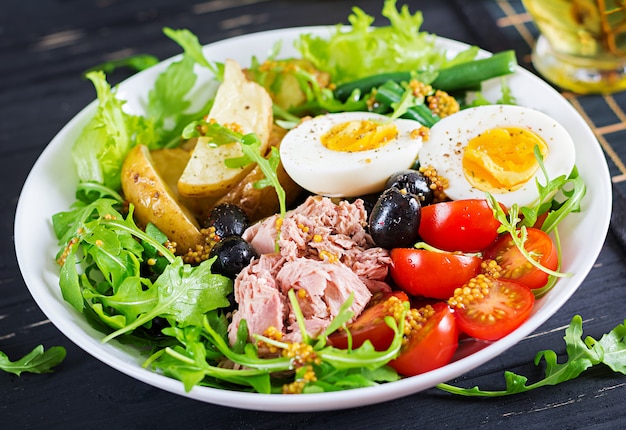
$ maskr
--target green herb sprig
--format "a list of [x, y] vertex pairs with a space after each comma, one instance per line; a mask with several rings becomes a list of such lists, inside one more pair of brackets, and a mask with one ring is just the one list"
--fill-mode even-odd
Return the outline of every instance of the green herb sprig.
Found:
[[486, 198], [493, 212], [494, 216], [501, 224], [498, 229], [498, 233], [508, 233], [521, 254], [525, 257], [530, 264], [550, 275], [547, 285], [539, 289], [533, 291], [536, 297], [540, 297], [549, 291], [556, 283], [557, 278], [571, 276], [571, 274], [548, 269], [540, 264], [525, 248], [525, 243], [527, 239], [527, 228], [534, 226], [541, 215], [548, 214], [540, 227], [545, 233], [554, 233], [558, 251], [560, 267], [561, 254], [560, 241], [557, 226], [569, 213], [580, 212], [582, 200], [586, 193], [586, 186], [575, 167], [570, 175], [562, 175], [553, 179], [549, 178], [540, 150], [535, 145], [534, 154], [544, 177], [545, 185], [536, 178], [536, 185], [540, 195], [534, 205], [520, 208], [518, 204], [513, 204], [507, 214], [492, 194], [486, 192]]
[[588, 336], [583, 341], [582, 318], [578, 315], [574, 316], [565, 332], [564, 338], [566, 347], [567, 359], [564, 363], [557, 363], [557, 354], [551, 350], [545, 350], [538, 352], [533, 362], [537, 366], [543, 361], [546, 366], [544, 378], [536, 382], [529, 384], [527, 378], [509, 371], [504, 372], [506, 386], [505, 390], [483, 390], [477, 387], [469, 388], [456, 387], [446, 383], [437, 384], [437, 388], [453, 394], [465, 396], [500, 397], [530, 391], [541, 387], [559, 384], [576, 378], [590, 367], [602, 364], [607, 366], [615, 372], [626, 375], [626, 321], [615, 328], [598, 340]]
[[0, 370], [20, 376], [24, 372], [40, 374], [51, 372], [53, 368], [61, 363], [66, 358], [66, 349], [61, 346], [54, 346], [47, 350], [44, 349], [43, 345], [39, 345], [22, 357], [12, 362], [5, 353], [0, 351]]
[[[400, 376], [386, 364], [399, 353], [403, 336], [404, 316], [398, 324], [392, 317], [386, 318], [386, 322], [394, 331], [394, 339], [386, 351], [376, 351], [368, 340], [360, 348], [343, 350], [326, 345], [326, 336], [341, 327], [355, 315], [349, 309], [353, 297], [347, 300], [324, 333], [315, 339], [305, 332], [303, 318], [294, 291], [290, 290], [288, 295], [302, 333], [302, 342], [294, 346], [309, 349], [319, 360], [303, 363], [296, 358], [282, 355], [275, 357], [260, 357], [255, 343], [248, 343], [249, 334], [245, 320], [241, 320], [237, 334], [237, 341], [230, 347], [227, 338], [227, 324], [223, 316], [210, 312], [205, 316], [202, 331], [195, 327], [173, 327], [165, 329], [164, 333], [175, 337], [182, 345], [162, 349], [151, 356], [144, 365], [162, 371], [183, 381], [187, 390], [196, 385], [224, 387], [232, 383], [240, 390], [247, 387], [261, 393], [280, 393], [282, 384], [301, 378], [303, 372], [313, 370], [316, 379], [306, 382], [303, 393], [334, 391], [375, 385], [379, 383], [397, 380]], [[290, 347], [288, 343], [255, 334], [254, 340], [284, 351]], [[233, 370], [217, 365], [224, 357], [244, 370]], [[283, 372], [289, 372], [290, 376], [278, 377]], [[409, 311], [407, 302], [405, 312]]]
[[[125, 219], [114, 207], [116, 200], [101, 198], [89, 204], [76, 204], [73, 210], [55, 215], [53, 221], [57, 235], [67, 246], [68, 252], [61, 268], [60, 285], [63, 296], [78, 312], [88, 307], [115, 331], [104, 338], [103, 343], [148, 324], [156, 317], [171, 317], [176, 323], [201, 325], [204, 313], [230, 305], [227, 297], [232, 291], [232, 281], [220, 275], [211, 274], [210, 268], [213, 260], [207, 260], [196, 266], [185, 264], [161, 243], [164, 235], [150, 234], [137, 227], [133, 219], [133, 209], [132, 204]], [[157, 254], [168, 262], [154, 282], [142, 276], [140, 263]], [[77, 268], [82, 265], [82, 274]]]
[[222, 145], [237, 142], [241, 144], [241, 148], [243, 153], [242, 157], [229, 159], [225, 160], [225, 164], [231, 168], [238, 168], [252, 163], [256, 163], [264, 174], [265, 178], [254, 183], [254, 188], [263, 188], [267, 186], [273, 186], [278, 196], [281, 217], [284, 217], [286, 210], [286, 193], [278, 178], [277, 171], [280, 161], [280, 156], [276, 147], [271, 147], [269, 156], [265, 157], [260, 151], [261, 143], [255, 133], [250, 133], [245, 135], [232, 130], [218, 123], [203, 120], [199, 120], [188, 124], [183, 131], [183, 138], [188, 139], [201, 136], [205, 136], [211, 138], [211, 144]]

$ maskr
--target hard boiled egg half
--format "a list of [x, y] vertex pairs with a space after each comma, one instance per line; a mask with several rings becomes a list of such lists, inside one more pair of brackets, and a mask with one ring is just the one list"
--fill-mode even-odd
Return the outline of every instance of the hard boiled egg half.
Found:
[[571, 173], [575, 162], [575, 148], [572, 138], [563, 126], [544, 113], [528, 108], [509, 105], [489, 105], [466, 109], [440, 120], [431, 128], [429, 137], [419, 152], [420, 166], [434, 166], [439, 174], [450, 182], [445, 194], [453, 200], [485, 197], [485, 192], [489, 192], [501, 203], [508, 207], [516, 203], [520, 206], [531, 206], [539, 196], [536, 180], [545, 185], [546, 180], [535, 155], [535, 146], [540, 151], [549, 180]]
[[368, 112], [344, 112], [327, 114], [304, 120], [284, 136], [280, 145], [280, 156], [284, 169], [295, 182], [305, 189], [313, 193], [330, 197], [353, 197], [382, 191], [387, 180], [394, 172], [411, 167], [415, 161], [422, 144], [421, 125], [415, 121], [403, 119], [391, 120], [386, 116]]

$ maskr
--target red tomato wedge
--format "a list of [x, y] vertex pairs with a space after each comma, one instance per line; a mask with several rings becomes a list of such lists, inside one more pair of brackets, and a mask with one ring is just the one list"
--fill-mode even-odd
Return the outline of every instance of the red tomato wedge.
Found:
[[458, 346], [458, 330], [454, 315], [446, 303], [439, 302], [432, 305], [433, 315], [428, 318], [421, 328], [410, 333], [397, 358], [388, 364], [403, 376], [412, 376], [427, 372], [443, 366], [450, 362]]
[[420, 249], [402, 248], [396, 248], [391, 250], [392, 265], [390, 267], [390, 273], [394, 281], [400, 289], [411, 295], [440, 299], [447, 299], [454, 294], [454, 290], [464, 284], [480, 272], [482, 259], [474, 255], [454, 254], [447, 252], [438, 252]]
[[460, 330], [470, 336], [481, 340], [497, 340], [509, 334], [527, 320], [534, 306], [535, 298], [531, 290], [523, 284], [505, 279], [496, 279], [483, 275], [479, 275], [467, 285], [470, 290], [476, 288], [480, 290], [484, 287], [488, 287], [488, 292], [482, 296], [468, 296], [462, 291], [447, 301], [453, 308]]
[[493, 217], [493, 212], [485, 199], [468, 199], [437, 203], [422, 207], [419, 234], [423, 241], [439, 249], [449, 251], [460, 251], [466, 253], [480, 252], [495, 242], [498, 237], [497, 229], [501, 224]]
[[[540, 269], [532, 265], [520, 251], [514, 243], [510, 235], [506, 234], [499, 238], [496, 243], [487, 249], [484, 253], [484, 258], [495, 260], [502, 269], [500, 278], [508, 279], [516, 281], [525, 285], [532, 289], [536, 289], [545, 286], [548, 281], [548, 274]], [[527, 228], [527, 238], [524, 244], [525, 250], [542, 266], [551, 270], [556, 270], [558, 267], [558, 255], [556, 247], [550, 236], [541, 230], [533, 228]]]
[[[393, 316], [393, 306], [389, 305], [390, 300], [410, 301], [408, 297], [404, 292], [398, 291], [386, 293], [381, 293], [379, 297], [374, 297], [362, 313], [358, 316], [356, 320], [348, 325], [348, 328], [352, 337], [352, 348], [358, 348], [368, 339], [377, 351], [383, 351], [389, 348], [394, 336], [394, 331], [388, 326], [384, 320], [384, 316]], [[348, 349], [348, 334], [343, 330], [339, 330], [328, 336], [328, 343], [337, 348], [344, 349]]]

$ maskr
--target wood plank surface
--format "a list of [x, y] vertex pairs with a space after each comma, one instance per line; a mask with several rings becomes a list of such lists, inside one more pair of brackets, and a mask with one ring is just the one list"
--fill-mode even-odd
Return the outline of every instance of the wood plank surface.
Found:
[[[205, 44], [233, 36], [277, 28], [344, 23], [354, 4], [383, 21], [380, 16], [382, 1], [366, 0], [313, 1], [295, 0], [150, 0], [2, 0], [0, 7], [0, 201], [0, 242], [4, 244], [0, 254], [0, 350], [12, 357], [21, 356], [38, 344], [66, 346], [68, 352], [66, 360], [53, 374], [16, 376], [0, 372], [0, 429], [110, 428], [114, 429], [225, 428], [233, 429], [410, 428], [513, 428], [538, 429], [619, 428], [625, 426], [626, 378], [602, 367], [586, 372], [575, 381], [518, 395], [495, 399], [461, 398], [433, 389], [390, 402], [361, 408], [315, 413], [272, 413], [215, 406], [165, 392], [119, 373], [78, 348], [49, 322], [32, 299], [20, 275], [13, 246], [13, 227], [15, 210], [21, 188], [34, 162], [57, 132], [96, 96], [91, 84], [80, 76], [85, 70], [104, 61], [144, 52], [165, 59], [179, 52], [178, 46], [162, 34], [162, 27], [189, 28]], [[564, 358], [563, 331], [575, 314], [583, 316], [585, 334], [598, 338], [623, 321], [626, 315], [626, 255], [615, 235], [609, 234], [599, 259], [581, 287], [565, 305], [538, 330], [505, 353], [452, 382], [467, 387], [478, 385], [486, 389], [502, 388], [505, 369], [528, 376], [531, 381], [543, 373], [532, 364], [536, 352], [552, 348]], [[402, 2], [424, 11], [424, 30], [491, 49], [507, 45], [506, 32], [494, 34], [495, 26], [482, 26], [475, 14], [471, 20], [465, 8], [459, 8], [456, 0]], [[507, 9], [503, 1], [473, 0], [486, 12]], [[117, 83], [129, 75], [117, 71], [110, 79]]]

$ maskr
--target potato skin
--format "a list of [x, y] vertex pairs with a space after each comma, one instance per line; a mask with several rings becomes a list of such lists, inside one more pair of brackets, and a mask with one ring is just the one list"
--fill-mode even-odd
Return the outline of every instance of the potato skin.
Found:
[[[247, 79], [239, 64], [232, 60], [226, 60], [225, 65], [223, 82], [218, 89], [213, 106], [206, 118], [223, 125], [230, 125], [239, 129], [242, 134], [255, 133], [259, 139], [261, 151], [266, 152], [273, 122], [272, 100], [266, 90], [258, 84]], [[208, 138], [198, 138], [190, 158], [178, 182], [178, 191], [182, 197], [199, 198], [218, 198], [222, 196], [243, 179], [254, 168], [253, 164], [236, 168], [228, 168], [223, 160], [241, 157], [243, 153], [239, 142], [213, 147]]]
[[[266, 178], [259, 166], [255, 166], [255, 168], [249, 173], [225, 195], [215, 203], [217, 204], [226, 203], [231, 203], [239, 206], [245, 211], [252, 223], [271, 215], [279, 211], [279, 201], [274, 187], [267, 187], [259, 189], [254, 187], [254, 183]], [[302, 193], [303, 189], [293, 181], [283, 168], [282, 163], [279, 163], [277, 170], [277, 177], [286, 193], [286, 205], [289, 207]], [[286, 130], [274, 125], [270, 137], [269, 146], [278, 148]]]
[[152, 223], [168, 236], [170, 241], [176, 242], [178, 254], [183, 253], [199, 244], [203, 243], [203, 237], [200, 232], [199, 224], [193, 215], [179, 200], [170, 187], [155, 168], [149, 149], [144, 145], [138, 145], [131, 150], [123, 163], [121, 177], [122, 187], [126, 200], [134, 206], [134, 214], [137, 224], [141, 227], [145, 227], [148, 223]]

